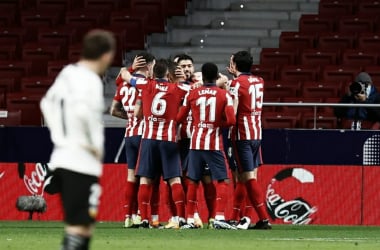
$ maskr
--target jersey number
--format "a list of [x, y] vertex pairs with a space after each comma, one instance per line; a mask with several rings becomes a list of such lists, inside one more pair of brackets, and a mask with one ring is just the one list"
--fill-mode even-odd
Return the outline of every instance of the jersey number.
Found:
[[125, 86], [120, 89], [120, 95], [122, 95], [123, 96], [122, 101], [123, 106], [125, 111], [133, 111], [134, 109], [134, 103], [136, 96], [136, 89], [133, 87], [129, 87]]
[[157, 116], [161, 116], [165, 114], [167, 105], [167, 103], [165, 99], [162, 99], [162, 97], [167, 93], [163, 92], [160, 92], [156, 94], [152, 102], [151, 109], [152, 114]]
[[251, 109], [253, 110], [257, 109], [261, 109], [263, 105], [263, 84], [254, 84], [256, 85], [251, 85], [249, 88], [249, 93], [251, 96]]
[[198, 106], [200, 106], [200, 121], [206, 121], [206, 107], [209, 106], [209, 120], [207, 121], [213, 122], [215, 121], [216, 105], [216, 97], [212, 97], [208, 98], [204, 97], [201, 97], [197, 99], [196, 104]]

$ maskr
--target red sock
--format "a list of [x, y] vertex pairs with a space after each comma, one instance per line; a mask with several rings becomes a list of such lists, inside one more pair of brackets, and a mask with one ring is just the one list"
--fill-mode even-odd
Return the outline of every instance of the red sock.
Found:
[[244, 216], [248, 217], [252, 220], [254, 218], [253, 216], [253, 212], [254, 210], [252, 205], [248, 197], [246, 195], [244, 210]]
[[240, 215], [242, 204], [243, 203], [246, 196], [246, 188], [244, 183], [238, 182], [237, 184], [236, 182], [236, 187], [234, 193], [234, 197], [233, 210], [231, 219], [234, 220], [238, 221], [240, 219]]
[[202, 185], [204, 189], [204, 194], [207, 207], [209, 216], [209, 218], [211, 218], [215, 217], [215, 208], [216, 194], [216, 190], [215, 186], [213, 182]]
[[153, 190], [150, 203], [151, 203], [151, 215], [158, 215], [159, 213], [160, 194], [159, 182], [158, 183], [153, 185]]
[[190, 182], [188, 179], [189, 178], [183, 178], [182, 184], [185, 195], [186, 196], [188, 188], [188, 186]]
[[167, 184], [164, 185], [164, 189], [162, 193], [162, 194], [164, 198], [163, 199], [167, 207], [169, 213], [169, 217], [176, 216], [176, 208], [174, 203], [172, 199], [171, 189], [169, 185]]
[[194, 183], [188, 183], [187, 188], [188, 186], [187, 195], [187, 217], [190, 218], [194, 218], [194, 214], [196, 210], [197, 206], [197, 195], [198, 185]]
[[269, 217], [266, 210], [263, 196], [263, 192], [258, 184], [256, 179], [251, 179], [246, 182], [247, 194], [258, 215], [260, 220], [265, 220], [269, 218]]
[[137, 190], [136, 183], [127, 181], [126, 185], [125, 198], [125, 207], [126, 215], [131, 216], [133, 212], [133, 207], [134, 209], [137, 198]]
[[138, 202], [140, 210], [142, 220], [149, 220], [148, 210], [150, 206], [150, 202], [152, 194], [152, 185], [145, 184], [141, 184], [139, 188], [138, 198]]
[[177, 183], [171, 185], [172, 194], [172, 198], [175, 204], [176, 208], [177, 216], [181, 217], [179, 218], [184, 218], [185, 216], [185, 195], [181, 184]]
[[216, 194], [215, 213], [215, 217], [216, 219], [225, 217], [225, 210], [227, 199], [227, 193], [228, 185], [226, 182], [222, 181], [222, 182], [217, 183], [216, 188]]

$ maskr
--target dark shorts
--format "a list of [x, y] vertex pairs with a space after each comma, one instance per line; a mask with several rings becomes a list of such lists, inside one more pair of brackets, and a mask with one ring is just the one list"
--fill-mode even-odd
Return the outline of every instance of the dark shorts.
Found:
[[236, 171], [238, 167], [237, 164], [234, 153], [233, 152], [233, 146], [231, 141], [232, 140], [228, 138], [229, 136], [229, 129], [224, 128], [222, 134], [223, 132], [223, 144], [225, 155], [226, 155], [229, 168], [233, 171]]
[[126, 157], [127, 161], [128, 169], [132, 169], [132, 170], [136, 169], [136, 164], [137, 164], [140, 146], [141, 140], [141, 136], [133, 136], [131, 137], [126, 137], [125, 140], [125, 145]]
[[190, 140], [189, 138], [185, 138], [178, 141], [179, 150], [180, 154], [181, 163], [183, 172], [186, 172], [188, 167], [188, 158], [190, 147]]
[[72, 225], [89, 225], [94, 223], [98, 213], [99, 201], [101, 193], [101, 188], [98, 177], [83, 174], [63, 169], [56, 169], [53, 174], [52, 183], [59, 188], [63, 205], [65, 223]]
[[262, 164], [261, 151], [261, 140], [240, 140], [234, 142], [234, 150], [237, 161], [239, 172], [248, 172], [252, 171], [258, 167]]
[[218, 181], [227, 179], [227, 166], [226, 159], [225, 155], [223, 151], [199, 150], [190, 150], [189, 155], [189, 163], [187, 176], [193, 181], [197, 181], [201, 180], [202, 176], [204, 175], [205, 167], [203, 167], [207, 165], [209, 169], [212, 180], [218, 180]]
[[164, 180], [182, 176], [182, 171], [181, 167], [180, 156], [177, 143], [173, 142], [146, 139], [142, 139], [141, 143], [138, 166], [136, 171], [136, 175], [142, 177], [146, 177], [152, 179], [154, 179], [162, 175]]

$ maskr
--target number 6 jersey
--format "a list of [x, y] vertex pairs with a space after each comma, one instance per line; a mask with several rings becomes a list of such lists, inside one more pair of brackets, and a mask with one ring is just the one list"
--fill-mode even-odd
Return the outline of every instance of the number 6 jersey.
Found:
[[261, 117], [263, 101], [264, 85], [264, 80], [261, 78], [248, 73], [243, 73], [233, 80], [230, 87], [230, 92], [233, 98], [238, 98], [237, 119], [237, 123], [234, 134], [236, 137], [232, 139], [241, 140], [261, 140], [262, 136]]

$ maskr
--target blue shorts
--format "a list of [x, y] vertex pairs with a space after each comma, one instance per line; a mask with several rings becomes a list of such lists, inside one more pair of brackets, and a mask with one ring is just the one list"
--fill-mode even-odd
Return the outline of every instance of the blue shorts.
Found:
[[127, 161], [128, 169], [134, 170], [136, 167], [139, 153], [141, 140], [141, 136], [135, 136], [131, 137], [126, 137], [125, 140], [125, 145], [126, 157]]
[[237, 161], [239, 172], [248, 172], [252, 171], [258, 167], [262, 164], [261, 151], [261, 140], [239, 140], [234, 142], [234, 150]]
[[233, 152], [233, 148], [231, 140], [229, 137], [229, 130], [228, 128], [224, 128], [222, 131], [223, 139], [223, 144], [225, 155], [226, 155], [229, 167], [232, 171], [236, 171], [238, 167], [237, 168], [237, 164], [234, 153]]
[[183, 172], [186, 172], [188, 167], [188, 158], [190, 147], [190, 139], [186, 138], [178, 141], [179, 150], [180, 154], [180, 156], [182, 167]]
[[141, 144], [139, 158], [138, 167], [136, 171], [136, 176], [145, 177], [152, 179], [156, 179], [162, 175], [164, 180], [169, 180], [169, 179], [182, 176], [182, 172], [178, 147], [177, 143], [173, 142], [147, 139], [142, 139]]
[[202, 179], [202, 176], [204, 176], [205, 168], [204, 166], [208, 166], [210, 173], [212, 179], [220, 181], [228, 178], [227, 173], [227, 166], [226, 159], [225, 155], [223, 151], [199, 150], [190, 150], [189, 155], [189, 161], [187, 177], [194, 181], [198, 181]]

